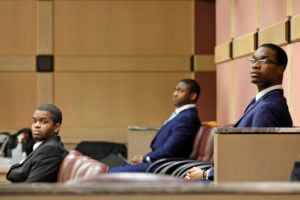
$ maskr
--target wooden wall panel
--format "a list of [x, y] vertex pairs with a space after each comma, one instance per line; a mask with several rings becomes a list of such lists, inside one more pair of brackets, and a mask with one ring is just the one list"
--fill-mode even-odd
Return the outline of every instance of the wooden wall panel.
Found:
[[55, 71], [92, 71], [140, 71], [172, 71], [186, 71], [186, 72], [191, 70], [191, 56], [55, 56]]
[[13, 71], [17, 72], [17, 71], [21, 72], [19, 71], [35, 71], [36, 67], [36, 60], [35, 56], [0, 56], [0, 71], [4, 72]]
[[36, 48], [36, 40], [35, 42], [36, 34], [36, 1], [22, 0], [2, 0], [0, 3], [0, 22], [1, 26], [0, 37], [0, 55], [34, 55]]
[[233, 58], [236, 58], [248, 55], [254, 53], [256, 46], [256, 35], [255, 33], [252, 33], [236, 38], [233, 40]]
[[300, 59], [299, 55], [300, 49], [300, 43], [295, 43], [297, 44], [292, 44], [292, 59], [293, 57], [292, 64], [292, 75], [291, 79], [292, 83], [292, 94], [290, 110], [292, 111], [292, 115], [293, 121], [295, 126], [300, 126], [300, 99], [299, 86], [300, 82], [299, 78], [300, 70], [299, 66], [300, 64]]
[[233, 95], [232, 90], [232, 69], [231, 62], [224, 62], [226, 63], [218, 64], [217, 67], [217, 118], [217, 122], [219, 126], [225, 125], [231, 123], [231, 118], [232, 112], [231, 108], [232, 108], [231, 104]]
[[216, 121], [216, 71], [203, 71], [201, 72], [196, 72], [195, 74], [195, 78], [199, 84], [201, 88], [201, 93], [199, 98], [197, 102], [197, 106], [199, 115], [202, 122], [207, 121]]
[[216, 45], [219, 45], [226, 42], [231, 40], [231, 25], [232, 27], [231, 20], [231, 0], [216, 0]]
[[277, 24], [287, 19], [287, 0], [280, 0], [272, 1], [272, 3], [271, 4], [269, 0], [262, 0], [258, 1], [260, 2], [260, 27], [258, 28], [264, 28], [273, 25], [273, 24]]
[[291, 41], [294, 42], [299, 42], [300, 40], [300, 15], [298, 15], [291, 18]]
[[21, 72], [23, 73], [15, 72], [2, 72], [0, 75], [0, 103], [1, 107], [0, 112], [0, 128], [15, 128], [17, 129], [31, 126], [31, 118], [35, 108], [36, 108], [36, 74], [32, 72]]
[[288, 43], [287, 40], [287, 34], [286, 36], [287, 30], [286, 30], [287, 28], [286, 21], [264, 28], [259, 30], [258, 35], [258, 46], [259, 46], [265, 43], [273, 43], [279, 45], [285, 45]]
[[214, 52], [215, 41], [216, 35], [215, 27], [216, 27], [215, 20], [216, 16], [215, 7], [215, 1], [206, 1], [200, 0], [202, 1], [195, 1], [195, 50], [195, 54], [213, 54]]
[[37, 1], [37, 50], [37, 54], [53, 54], [53, 1]]
[[257, 27], [256, 20], [257, 12], [256, 7], [256, 0], [249, 1], [241, 0], [235, 0], [235, 5], [234, 3], [235, 9], [234, 8], [235, 13], [234, 17], [235, 21], [234, 26], [235, 26], [234, 31], [235, 29], [235, 38], [238, 37], [248, 34], [252, 32], [255, 32]]
[[256, 87], [257, 86], [252, 83], [251, 84], [250, 72], [250, 68], [251, 68], [248, 63], [248, 57], [245, 57], [234, 60], [234, 74], [233, 79], [234, 85], [233, 83], [234, 89], [234, 122], [237, 122], [243, 114], [248, 104], [250, 103], [251, 99], [255, 97], [256, 93]]
[[54, 7], [54, 49], [56, 55], [191, 55], [193, 52], [193, 31], [193, 2], [191, 1], [95, 1], [87, 1], [83, 0], [79, 1], [60, 0], [55, 2]]
[[219, 63], [223, 62], [228, 61], [231, 59], [231, 54], [232, 44], [231, 42], [227, 42], [222, 44], [221, 44], [215, 47], [215, 63]]
[[53, 104], [53, 73], [49, 72], [44, 72], [42, 73], [37, 73], [37, 105], [46, 104]]
[[291, 1], [292, 13], [293, 16], [298, 15], [300, 14], [300, 1], [298, 0], [288, 0]]
[[[126, 135], [128, 126], [161, 126], [168, 117], [174, 108], [171, 101], [171, 98], [174, 88], [179, 80], [192, 77], [192, 73], [188, 72], [184, 73], [178, 73], [132, 72], [128, 73], [116, 72], [91, 73], [87, 72], [83, 73], [77, 72], [70, 73], [56, 72], [54, 76], [54, 103], [62, 109], [64, 116], [63, 126], [65, 129], [76, 128], [85, 128], [108, 129], [100, 134], [97, 139], [113, 139], [110, 135], [114, 134], [114, 141], [122, 138], [123, 142], [127, 139]], [[85, 136], [89, 138], [83, 131], [77, 138], [85, 139]]]

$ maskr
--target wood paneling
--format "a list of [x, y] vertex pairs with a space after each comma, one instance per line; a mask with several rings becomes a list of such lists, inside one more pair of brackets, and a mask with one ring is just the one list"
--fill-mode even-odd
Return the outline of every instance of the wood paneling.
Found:
[[53, 54], [53, 1], [37, 1], [37, 54]]
[[273, 43], [279, 45], [286, 45], [287, 43], [287, 34], [286, 36], [287, 30], [287, 22], [281, 22], [281, 23], [270, 26], [263, 29], [259, 30], [258, 35], [258, 44], [259, 46], [265, 43]]
[[259, 4], [260, 10], [259, 9], [260, 15], [260, 27], [258, 28], [265, 28], [275, 24], [277, 24], [286, 20], [287, 18], [287, 0], [280, 0], [272, 1], [272, 3], [271, 4], [269, 0], [259, 0]]
[[236, 58], [248, 55], [254, 53], [256, 44], [256, 38], [255, 33], [252, 33], [245, 35], [241, 37], [237, 38], [233, 40], [233, 58]]
[[299, 134], [270, 134], [272, 133], [265, 134], [259, 133], [261, 134], [234, 134], [216, 134], [214, 139], [215, 143], [215, 166], [218, 166], [215, 170], [215, 182], [256, 182], [285, 181], [285, 182], [289, 181], [294, 162], [298, 159], [300, 136]]
[[4, 72], [4, 71], [8, 72], [9, 71], [31, 71], [35, 71], [36, 67], [36, 60], [35, 56], [0, 56], [0, 71]]
[[232, 24], [231, 17], [232, 12], [231, 11], [231, 6], [232, 1], [230, 0], [217, 0], [216, 3], [216, 45], [220, 45], [230, 40], [231, 40], [232, 35], [231, 34], [231, 28]]
[[[149, 73], [137, 72], [123, 73], [119, 72], [105, 73], [73, 72], [71, 73], [57, 72], [54, 75], [54, 103], [62, 110], [64, 117], [63, 124], [63, 128], [104, 128], [117, 130], [120, 127], [120, 132], [115, 134], [115, 140], [123, 140], [126, 136], [128, 126], [161, 126], [173, 110], [175, 106], [172, 106], [171, 97], [174, 88], [179, 80], [192, 77], [192, 73], [188, 72], [184, 73], [161, 73], [147, 72]], [[103, 135], [98, 138], [108, 139], [110, 133], [98, 133]], [[91, 137], [84, 134], [83, 137]], [[114, 139], [110, 135], [109, 139]]]
[[234, 67], [233, 71], [234, 71], [233, 79], [234, 85], [233, 83], [234, 93], [233, 99], [234, 104], [232, 105], [234, 108], [234, 118], [233, 123], [237, 122], [242, 116], [248, 104], [250, 103], [251, 99], [255, 97], [256, 93], [256, 87], [257, 86], [252, 83], [251, 82], [250, 73], [250, 69], [251, 67], [249, 66], [248, 57], [245, 57], [234, 60]]
[[234, 8], [235, 13], [234, 18], [235, 24], [234, 22], [235, 28], [235, 32], [234, 36], [236, 37], [240, 37], [242, 36], [256, 31], [257, 26], [256, 21], [257, 10], [256, 9], [256, 0], [247, 1], [241, 0], [235, 0], [235, 5], [234, 3], [235, 9]]
[[2, 72], [0, 75], [0, 103], [1, 107], [0, 114], [0, 127], [12, 129], [13, 128], [22, 128], [31, 126], [31, 117], [36, 107], [36, 77], [35, 73], [29, 72]]
[[231, 48], [231, 42], [227, 42], [222, 44], [221, 44], [215, 47], [215, 63], [219, 63], [227, 61], [231, 59], [231, 54], [230, 56]]
[[2, 0], [0, 3], [0, 22], [1, 26], [0, 37], [0, 55], [34, 55], [36, 50], [36, 1], [12, 0]]
[[292, 117], [294, 124], [294, 126], [300, 126], [300, 94], [298, 91], [298, 87], [300, 83], [299, 75], [300, 73], [300, 67], [299, 69], [300, 61], [299, 53], [300, 51], [300, 43], [294, 43], [296, 44], [292, 44], [292, 73], [291, 80], [290, 80], [292, 83], [292, 90], [291, 107], [290, 108], [292, 112]]
[[216, 35], [216, 11], [215, 13], [216, 8], [215, 1], [194, 1], [195, 3], [195, 19], [194, 17], [195, 25], [195, 54], [213, 54], [214, 52], [215, 41]]
[[[65, 124], [63, 123], [68, 120], [67, 119], [63, 112], [63, 117], [64, 117], [62, 125], [62, 127], [59, 134], [61, 137], [63, 142], [69, 144], [77, 144], [82, 141], [105, 141], [121, 143], [126, 144], [127, 142], [127, 127], [119, 128], [87, 128], [77, 128], [79, 127], [73, 128], [65, 128]], [[64, 110], [63, 107], [62, 110]], [[92, 112], [91, 115], [93, 114]]]
[[50, 73], [44, 72], [42, 73], [37, 73], [37, 105], [46, 104], [53, 104], [53, 73]]
[[214, 62], [214, 55], [195, 55], [194, 58], [194, 71], [216, 71], [216, 66]]
[[200, 72], [195, 72], [195, 79], [199, 84], [201, 88], [201, 92], [196, 105], [198, 110], [199, 117], [202, 122], [209, 121], [216, 121], [216, 71], [198, 71]]
[[193, 13], [193, 1], [137, 1], [133, 0], [123, 1], [75, 1], [61, 0], [54, 3], [54, 45], [55, 55], [192, 55], [194, 46]]
[[233, 94], [232, 83], [233, 79], [232, 72], [232, 63], [230, 62], [224, 62], [226, 63], [218, 64], [217, 67], [217, 124], [221, 126], [224, 125], [231, 123], [232, 109], [232, 105]]
[[291, 19], [291, 41], [294, 42], [299, 42], [300, 40], [300, 15], [296, 15], [298, 16], [293, 16]]
[[158, 71], [182, 71], [189, 72], [191, 63], [190, 56], [97, 56], [55, 56], [55, 71]]
[[293, 16], [298, 15], [300, 14], [300, 1], [296, 0], [289, 0], [287, 1], [291, 1], [292, 10], [292, 14]]

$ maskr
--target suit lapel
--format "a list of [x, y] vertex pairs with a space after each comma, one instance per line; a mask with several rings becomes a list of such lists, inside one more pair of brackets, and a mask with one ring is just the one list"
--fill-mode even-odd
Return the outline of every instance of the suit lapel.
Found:
[[277, 89], [273, 90], [267, 93], [263, 96], [257, 101], [254, 104], [253, 101], [255, 98], [253, 99], [252, 100], [248, 106], [247, 107], [243, 115], [240, 119], [234, 126], [235, 128], [239, 123], [253, 108], [260, 103], [260, 102], [265, 100], [271, 96], [274, 96], [283, 95], [283, 90], [281, 89]]
[[261, 99], [260, 99], [257, 101], [255, 101], [255, 98], [253, 98], [247, 107], [243, 115], [239, 120], [234, 126], [235, 128], [239, 123], [247, 114], [248, 113], [259, 103]]

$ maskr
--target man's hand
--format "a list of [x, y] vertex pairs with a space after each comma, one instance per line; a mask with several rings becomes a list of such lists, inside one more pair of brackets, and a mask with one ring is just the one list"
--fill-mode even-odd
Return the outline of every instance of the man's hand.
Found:
[[201, 170], [201, 169], [197, 167], [193, 167], [192, 169], [188, 170], [185, 178], [191, 180], [202, 180], [204, 179], [203, 172], [204, 174], [204, 170]]
[[136, 155], [132, 158], [131, 163], [132, 164], [141, 164], [143, 159], [143, 155], [139, 154], [140, 155]]

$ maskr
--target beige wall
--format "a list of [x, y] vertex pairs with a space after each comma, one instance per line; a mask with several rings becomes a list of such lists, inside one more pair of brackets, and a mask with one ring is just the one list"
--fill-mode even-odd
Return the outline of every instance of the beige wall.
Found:
[[[63, 112], [63, 127], [61, 133], [63, 140], [68, 143], [76, 143], [82, 140], [103, 140], [127, 143], [127, 126], [137, 125], [142, 126], [160, 126], [173, 109], [171, 102], [171, 95], [176, 82], [183, 78], [194, 78], [194, 72], [191, 72], [191, 58], [195, 53], [195, 41], [194, 26], [195, 2], [191, 0], [138, 0], [46, 0], [2, 0], [0, 4], [0, 87], [1, 91], [0, 130], [13, 130], [30, 126], [32, 113], [37, 105], [44, 103], [52, 103], [60, 107]], [[54, 55], [54, 72], [40, 73], [36, 72], [36, 55]], [[213, 55], [208, 55], [197, 57], [196, 71], [214, 71]]]

